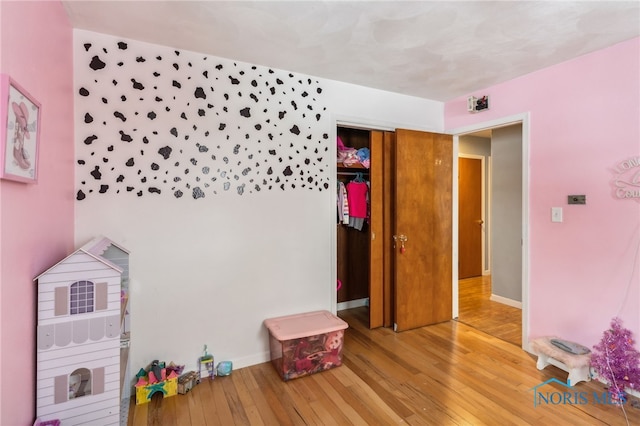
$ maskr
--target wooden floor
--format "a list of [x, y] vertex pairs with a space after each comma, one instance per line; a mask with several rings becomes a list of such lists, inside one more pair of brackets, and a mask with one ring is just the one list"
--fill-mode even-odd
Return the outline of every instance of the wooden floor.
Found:
[[462, 322], [486, 333], [522, 347], [522, 313], [521, 309], [490, 300], [491, 294], [491, 276], [480, 276], [472, 278], [464, 279], [459, 281], [459, 314], [458, 321]]
[[[321, 373], [283, 382], [269, 362], [236, 370], [229, 376], [204, 381], [186, 394], [153, 401], [139, 406], [132, 402], [128, 424], [133, 426], [156, 425], [178, 426], [203, 425], [395, 425], [640, 425], [640, 409], [635, 398], [623, 407], [604, 404], [593, 398], [594, 393], [601, 397], [605, 389], [599, 382], [579, 383], [575, 388], [569, 388], [558, 382], [542, 384], [553, 377], [565, 383], [567, 375], [552, 365], [541, 371], [537, 370], [535, 358], [508, 341], [492, 336], [460, 322], [452, 321], [399, 333], [387, 328], [368, 330], [368, 308], [364, 307], [342, 311], [338, 314], [350, 325], [345, 334], [342, 366]], [[566, 404], [558, 403], [560, 397], [565, 398]], [[546, 396], [548, 403], [541, 399], [540, 395]]]

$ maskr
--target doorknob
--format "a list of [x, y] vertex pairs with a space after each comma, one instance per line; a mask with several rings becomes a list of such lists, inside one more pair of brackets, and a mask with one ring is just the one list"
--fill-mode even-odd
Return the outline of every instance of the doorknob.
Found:
[[481, 219], [480, 220], [476, 220], [475, 222], [480, 225], [481, 225], [485, 222]]
[[405, 245], [405, 243], [408, 239], [409, 238], [405, 235], [402, 234], [398, 235], [393, 235], [394, 243], [394, 248], [395, 250], [396, 244], [395, 243], [399, 241], [400, 243], [400, 251], [403, 255], [406, 250]]

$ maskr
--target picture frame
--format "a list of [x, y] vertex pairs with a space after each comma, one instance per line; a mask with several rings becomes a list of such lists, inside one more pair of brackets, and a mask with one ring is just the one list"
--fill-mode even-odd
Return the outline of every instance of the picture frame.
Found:
[[6, 74], [0, 74], [0, 178], [25, 183], [37, 183], [38, 176], [39, 150], [41, 119], [41, 104], [11, 77]]

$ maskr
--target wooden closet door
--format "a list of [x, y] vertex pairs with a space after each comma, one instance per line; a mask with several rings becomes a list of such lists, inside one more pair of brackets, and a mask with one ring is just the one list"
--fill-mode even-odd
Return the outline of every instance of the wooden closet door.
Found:
[[452, 136], [408, 130], [397, 129], [394, 157], [395, 164], [394, 235], [398, 238], [405, 235], [404, 252], [399, 241], [395, 243], [394, 258], [394, 330], [401, 331], [450, 320], [452, 316], [452, 175], [453, 147]]
[[383, 148], [383, 133], [379, 131], [371, 131], [370, 138], [370, 189], [369, 194], [370, 218], [369, 273], [369, 328], [376, 328], [384, 325], [384, 303], [385, 299], [384, 290], [384, 255], [383, 251], [384, 243], [384, 215], [383, 211], [384, 205], [383, 199], [384, 189]]
[[393, 248], [394, 216], [395, 209], [394, 204], [395, 197], [394, 192], [395, 185], [394, 174], [395, 132], [389, 131], [385, 131], [383, 137], [383, 215], [384, 219], [383, 234], [383, 261], [384, 327], [392, 327], [394, 320], [393, 310], [394, 304], [394, 275], [393, 270], [395, 262], [394, 257], [395, 253]]

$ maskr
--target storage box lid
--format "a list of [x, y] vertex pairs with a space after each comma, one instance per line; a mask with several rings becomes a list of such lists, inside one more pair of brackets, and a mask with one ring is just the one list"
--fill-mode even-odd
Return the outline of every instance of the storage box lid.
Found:
[[298, 338], [323, 334], [339, 330], [345, 329], [349, 326], [346, 322], [325, 310], [267, 319], [263, 322], [274, 337], [280, 341], [284, 341]]

